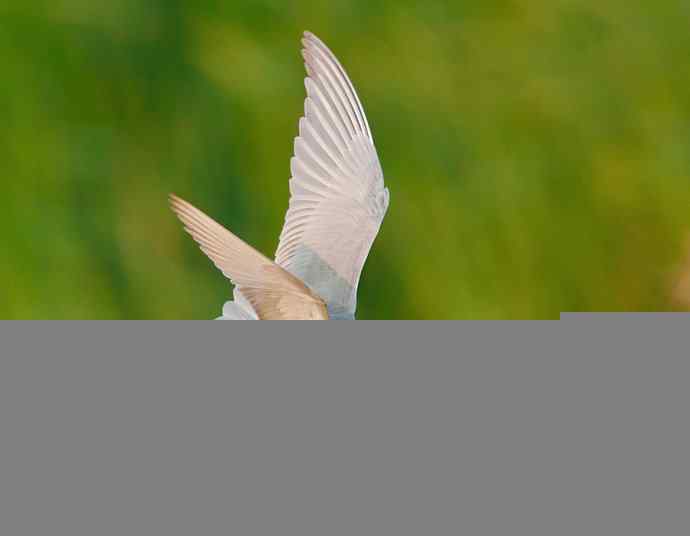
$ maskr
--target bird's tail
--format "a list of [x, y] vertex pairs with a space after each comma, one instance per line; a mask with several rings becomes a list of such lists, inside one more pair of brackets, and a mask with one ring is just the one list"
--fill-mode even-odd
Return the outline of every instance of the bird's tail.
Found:
[[228, 301], [224, 304], [221, 316], [216, 319], [218, 320], [258, 320], [258, 316], [250, 304], [236, 287], [234, 290], [234, 301]]

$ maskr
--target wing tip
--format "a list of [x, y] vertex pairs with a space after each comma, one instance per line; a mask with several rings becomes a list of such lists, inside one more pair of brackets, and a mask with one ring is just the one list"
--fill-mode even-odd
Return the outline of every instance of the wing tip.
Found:
[[312, 70], [309, 57], [314, 49], [320, 41], [314, 34], [306, 30], [303, 34], [301, 41], [302, 46], [301, 53], [308, 75], [311, 76], [312, 74]]
[[197, 219], [195, 215], [201, 212], [188, 202], [173, 193], [168, 193], [168, 199], [170, 208], [178, 219], [183, 225], [185, 231], [191, 235], [197, 241], [193, 230], [194, 226], [193, 221]]
[[183, 225], [185, 231], [199, 244], [197, 231], [199, 227], [204, 225], [201, 220], [206, 219], [215, 224], [219, 224], [188, 202], [173, 193], [168, 194], [169, 205], [171, 209]]
[[313, 49], [317, 47], [321, 47], [329, 50], [323, 41], [317, 36], [313, 33], [309, 31], [304, 31], [302, 36], [301, 43], [305, 50]]
[[181, 210], [190, 204], [188, 203], [174, 193], [170, 192], [168, 195], [168, 203], [173, 212], [179, 216]]

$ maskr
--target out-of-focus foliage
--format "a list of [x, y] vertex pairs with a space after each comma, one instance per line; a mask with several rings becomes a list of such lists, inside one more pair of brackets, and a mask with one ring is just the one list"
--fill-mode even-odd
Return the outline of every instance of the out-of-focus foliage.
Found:
[[673, 310], [672, 290], [690, 221], [690, 3], [677, 0], [543, 1], [474, 0], [442, 2], [356, 0], [304, 1], [58, 0], [34, 1], [4, 0], [0, 8], [0, 184], [3, 200], [0, 216], [0, 318], [206, 318], [216, 316], [231, 287], [197, 249], [167, 208], [169, 190], [187, 198], [268, 255], [274, 252], [288, 200], [289, 160], [304, 97], [299, 37], [308, 28], [327, 42], [348, 69], [368, 113], [391, 195], [391, 206], [360, 283], [358, 318], [557, 318], [559, 311]]

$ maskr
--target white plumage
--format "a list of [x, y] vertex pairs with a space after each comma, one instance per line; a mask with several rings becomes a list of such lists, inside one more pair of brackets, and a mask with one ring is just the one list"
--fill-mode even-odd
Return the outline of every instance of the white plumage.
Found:
[[234, 300], [224, 305], [222, 319], [313, 318], [354, 318], [357, 289], [362, 268], [387, 210], [389, 197], [367, 119], [355, 90], [344, 69], [326, 45], [310, 32], [304, 32], [302, 51], [308, 76], [305, 80], [307, 95], [291, 162], [290, 201], [274, 262], [269, 260], [192, 206], [171, 195], [172, 207], [203, 250], [235, 285]]

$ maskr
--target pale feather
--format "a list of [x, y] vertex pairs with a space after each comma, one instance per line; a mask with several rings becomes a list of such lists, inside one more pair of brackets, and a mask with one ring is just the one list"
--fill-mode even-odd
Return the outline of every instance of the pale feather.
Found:
[[216, 319], [220, 320], [258, 320], [258, 317], [250, 304], [236, 287], [234, 290], [234, 300], [225, 302], [222, 311], [222, 315]]

